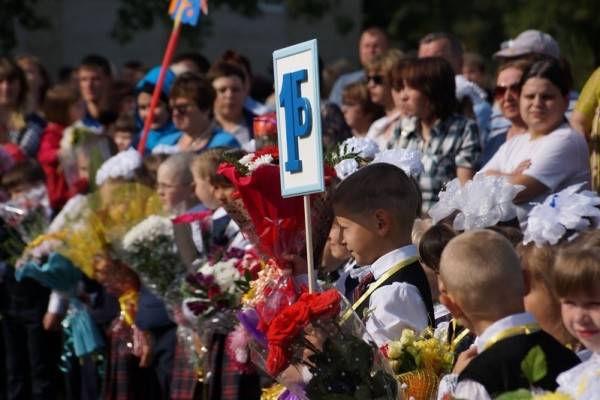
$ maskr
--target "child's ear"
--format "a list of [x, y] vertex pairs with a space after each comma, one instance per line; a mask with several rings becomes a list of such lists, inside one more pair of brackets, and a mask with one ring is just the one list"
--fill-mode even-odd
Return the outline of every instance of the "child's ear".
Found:
[[391, 214], [386, 211], [382, 209], [378, 209], [374, 212], [374, 216], [376, 225], [376, 229], [378, 233], [382, 236], [386, 235], [390, 231], [393, 221]]
[[458, 303], [456, 303], [452, 297], [445, 293], [440, 293], [439, 298], [440, 303], [444, 305], [450, 312], [455, 319], [459, 319], [464, 316], [464, 314], [461, 307], [460, 307]]

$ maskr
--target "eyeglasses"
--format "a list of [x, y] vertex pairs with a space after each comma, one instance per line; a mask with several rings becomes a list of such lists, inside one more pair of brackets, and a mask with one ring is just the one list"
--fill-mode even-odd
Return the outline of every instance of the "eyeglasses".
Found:
[[179, 105], [175, 105], [171, 106], [172, 113], [173, 113], [177, 112], [178, 114], [185, 115], [188, 111], [192, 105], [190, 104], [181, 104]]
[[380, 85], [384, 83], [384, 77], [381, 75], [369, 75], [368, 77], [367, 75], [366, 82], [368, 83], [372, 81], [375, 85]]
[[520, 92], [519, 91], [520, 88], [518, 83], [512, 83], [514, 84], [504, 86], [500, 85], [496, 86], [494, 90], [494, 97], [496, 98], [500, 98], [504, 97], [507, 91], [512, 94], [516, 95]]

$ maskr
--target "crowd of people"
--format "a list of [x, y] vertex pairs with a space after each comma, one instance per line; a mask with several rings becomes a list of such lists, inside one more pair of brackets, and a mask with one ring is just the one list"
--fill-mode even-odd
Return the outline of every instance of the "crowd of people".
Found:
[[[498, 69], [490, 80], [481, 55], [466, 53], [458, 37], [442, 31], [425, 35], [414, 52], [393, 49], [384, 30], [374, 27], [363, 30], [358, 45], [360, 69], [346, 72], [320, 62], [322, 137], [329, 170], [327, 193], [315, 223], [315, 254], [320, 290], [335, 287], [348, 301], [365, 326], [365, 339], [386, 355], [407, 328], [419, 333], [431, 328], [452, 350], [455, 360], [434, 391], [440, 399], [488, 399], [516, 389], [554, 391], [572, 399], [600, 399], [600, 208], [599, 185], [600, 69], [593, 73], [579, 94], [574, 88], [569, 65], [555, 40], [547, 33], [530, 29], [503, 43], [493, 57]], [[156, 108], [149, 107], [161, 71], [134, 60], [118, 69], [105, 57], [90, 53], [76, 68], [63, 70], [56, 84], [36, 56], [0, 57], [0, 305], [3, 364], [0, 368], [0, 399], [271, 399], [311, 398], [291, 387], [283, 394], [268, 389], [275, 381], [262, 367], [238, 368], [234, 326], [213, 331], [190, 315], [205, 312], [174, 298], [122, 252], [129, 230], [144, 218], [158, 213], [172, 221], [175, 236], [171, 244], [188, 273], [197, 273], [199, 264], [223, 252], [241, 254], [240, 260], [256, 259], [262, 273], [251, 268], [236, 276], [250, 279], [245, 301], [254, 295], [272, 262], [292, 278], [295, 297], [306, 290], [306, 254], [280, 233], [297, 222], [291, 217], [271, 222], [272, 209], [284, 208], [278, 178], [259, 182], [258, 171], [278, 159], [274, 87], [253, 75], [250, 59], [230, 49], [211, 62], [199, 53], [181, 53], [167, 70]], [[534, 379], [521, 366], [539, 348], [545, 371]], [[94, 240], [82, 234], [81, 222], [95, 221]], [[272, 337], [261, 306], [256, 306], [265, 337]], [[311, 374], [299, 367], [295, 382], [309, 382]], [[143, 138], [143, 125], [151, 112], [154, 120]], [[412, 388], [398, 384], [393, 398]], [[208, 290], [213, 282], [201, 281], [199, 290]], [[53, 249], [37, 257], [43, 244]], [[278, 297], [276, 315], [285, 303]], [[272, 224], [260, 231], [260, 221]]]

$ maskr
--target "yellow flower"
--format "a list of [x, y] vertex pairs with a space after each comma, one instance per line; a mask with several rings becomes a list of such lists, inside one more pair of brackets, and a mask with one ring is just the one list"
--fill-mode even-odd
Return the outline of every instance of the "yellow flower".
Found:
[[563, 393], [557, 392], [554, 393], [552, 392], [542, 394], [533, 396], [533, 399], [538, 400], [572, 400], [572, 398], [568, 395]]
[[401, 358], [403, 346], [402, 345], [399, 341], [393, 341], [395, 342], [391, 342], [388, 344], [387, 355], [388, 353], [388, 358], [393, 359], [397, 359]]
[[268, 388], [262, 389], [262, 391], [261, 400], [277, 400], [280, 395], [284, 392], [286, 388], [282, 385], [280, 384], [276, 384]]
[[400, 341], [401, 346], [406, 346], [412, 344], [415, 340], [415, 333], [413, 330], [409, 329], [404, 329], [401, 336]]

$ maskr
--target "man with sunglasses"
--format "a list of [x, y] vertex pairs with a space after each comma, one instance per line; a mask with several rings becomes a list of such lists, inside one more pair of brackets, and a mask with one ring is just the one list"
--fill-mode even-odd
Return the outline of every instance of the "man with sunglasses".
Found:
[[385, 53], [389, 46], [387, 35], [381, 28], [375, 27], [371, 27], [364, 30], [361, 35], [359, 42], [359, 56], [362, 69], [342, 75], [336, 81], [330, 93], [329, 101], [341, 107], [342, 103], [342, 93], [345, 87], [353, 83], [364, 81], [366, 77], [365, 68], [371, 62], [375, 56]]

